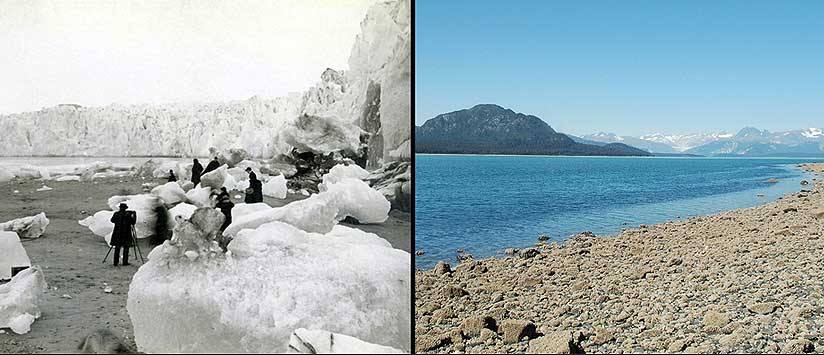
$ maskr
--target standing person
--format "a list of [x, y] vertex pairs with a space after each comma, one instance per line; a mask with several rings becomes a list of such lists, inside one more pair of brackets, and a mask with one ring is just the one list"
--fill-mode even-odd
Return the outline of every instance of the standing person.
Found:
[[262, 193], [262, 185], [261, 181], [254, 176], [250, 174], [250, 186], [246, 190], [245, 203], [252, 203], [263, 202]]
[[173, 182], [177, 181], [177, 179], [172, 169], [171, 171], [170, 169], [169, 173], [168, 182]]
[[212, 171], [217, 169], [220, 165], [217, 157], [213, 157], [215, 158], [211, 161], [209, 163], [206, 168], [204, 172], [204, 174]]
[[255, 180], [257, 179], [256, 175], [252, 169], [250, 168], [252, 167], [248, 167], [244, 170], [248, 173], [250, 181], [254, 179]]
[[192, 175], [191, 179], [192, 183], [196, 186], [200, 183], [200, 179], [204, 169], [203, 166], [199, 163], [198, 159], [193, 159]]
[[218, 202], [214, 207], [219, 208], [225, 217], [224, 222], [220, 228], [221, 233], [223, 231], [231, 224], [232, 220], [231, 211], [234, 206], [227, 192], [224, 196], [225, 189], [219, 196]]
[[111, 218], [110, 222], [114, 223], [114, 228], [111, 239], [110, 244], [115, 247], [114, 262], [114, 266], [118, 266], [120, 258], [120, 254], [121, 246], [123, 249], [123, 265], [125, 266], [130, 265], [128, 261], [129, 247], [132, 247], [132, 232], [131, 228], [136, 224], [136, 211], [127, 211], [128, 206], [124, 203], [119, 204], [119, 211], [115, 212]]

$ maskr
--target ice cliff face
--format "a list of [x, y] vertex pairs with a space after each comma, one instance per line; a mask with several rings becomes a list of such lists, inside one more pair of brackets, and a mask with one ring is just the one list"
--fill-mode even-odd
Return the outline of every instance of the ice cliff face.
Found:
[[411, 75], [410, 0], [405, 0], [380, 1], [371, 7], [361, 24], [362, 32], [356, 39], [349, 57], [349, 71], [325, 70], [321, 75], [321, 81], [304, 93], [271, 99], [254, 97], [247, 100], [205, 104], [111, 105], [103, 107], [84, 107], [77, 105], [62, 105], [37, 111], [0, 116], [0, 131], [4, 132], [0, 145], [0, 156], [208, 156], [210, 147], [222, 151], [241, 147], [254, 157], [265, 158], [288, 152], [293, 146], [303, 151], [326, 152], [337, 150], [357, 151], [363, 141], [368, 143], [368, 164], [373, 167], [389, 161], [410, 159], [410, 101]]

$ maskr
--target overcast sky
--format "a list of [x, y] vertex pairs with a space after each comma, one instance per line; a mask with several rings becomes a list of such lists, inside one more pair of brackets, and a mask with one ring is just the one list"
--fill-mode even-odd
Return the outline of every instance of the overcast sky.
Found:
[[374, 0], [247, 0], [108, 1], [98, 0], [59, 1], [55, 0], [0, 0], [0, 113], [31, 111], [63, 103], [97, 106], [118, 103], [200, 102], [245, 99], [254, 95], [273, 97], [304, 90], [318, 81], [324, 68], [346, 69], [349, 53], [367, 9]]

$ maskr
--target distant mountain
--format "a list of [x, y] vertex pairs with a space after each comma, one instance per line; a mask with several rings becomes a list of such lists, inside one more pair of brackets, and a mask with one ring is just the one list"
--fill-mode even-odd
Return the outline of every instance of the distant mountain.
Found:
[[819, 128], [781, 132], [771, 132], [751, 127], [745, 127], [736, 134], [728, 138], [715, 141], [687, 150], [686, 153], [716, 156], [824, 156], [824, 132]]
[[581, 138], [584, 140], [606, 143], [621, 143], [651, 152], [660, 153], [675, 153], [679, 152], [671, 146], [666, 144], [629, 136], [619, 136], [613, 133], [608, 133], [600, 132], [595, 134], [585, 135]]
[[732, 134], [724, 132], [719, 132], [717, 133], [678, 134], [669, 135], [658, 133], [640, 136], [638, 139], [667, 145], [678, 152], [683, 152], [692, 148], [722, 139], [726, 139], [732, 137]]
[[419, 153], [495, 154], [589, 155], [618, 155], [649, 156], [648, 152], [619, 143], [596, 145], [578, 143], [566, 135], [556, 132], [546, 122], [535, 116], [522, 114], [491, 104], [481, 104], [471, 108], [443, 114], [434, 117], [415, 129], [415, 151]]

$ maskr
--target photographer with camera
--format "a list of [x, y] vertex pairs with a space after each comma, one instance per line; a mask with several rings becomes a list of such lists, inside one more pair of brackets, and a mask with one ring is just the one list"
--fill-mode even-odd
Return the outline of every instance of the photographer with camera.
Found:
[[114, 213], [110, 221], [115, 224], [110, 243], [115, 249], [114, 260], [114, 266], [118, 266], [120, 257], [120, 251], [123, 247], [123, 266], [130, 265], [128, 261], [129, 249], [132, 245], [133, 238], [132, 235], [132, 228], [136, 223], [136, 212], [127, 210], [128, 206], [124, 203], [119, 204], [119, 211]]

